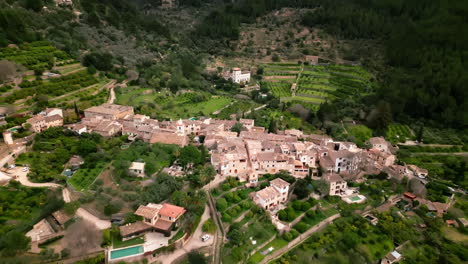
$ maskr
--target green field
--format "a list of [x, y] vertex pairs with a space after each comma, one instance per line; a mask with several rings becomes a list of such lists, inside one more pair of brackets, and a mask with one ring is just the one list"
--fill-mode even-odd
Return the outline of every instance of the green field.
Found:
[[100, 163], [93, 168], [82, 168], [75, 172], [72, 176], [68, 181], [68, 183], [74, 187], [74, 189], [78, 190], [79, 191], [88, 189], [90, 186], [99, 175], [104, 169], [106, 164]]
[[209, 116], [214, 112], [224, 107], [234, 101], [233, 99], [225, 96], [213, 96], [208, 93], [186, 93], [181, 95], [175, 96], [168, 92], [156, 92], [150, 89], [135, 87], [129, 87], [124, 90], [116, 93], [118, 104], [129, 105], [136, 107], [147, 105], [153, 109], [148, 109], [143, 113], [153, 116], [176, 119], [177, 118], [187, 118], [200, 115]]
[[[277, 238], [271, 242], [264, 247], [262, 248], [253, 255], [252, 256], [249, 260], [249, 263], [258, 263], [264, 259], [266, 255], [268, 255], [277, 250], [284, 247], [289, 243], [283, 239], [279, 238]], [[262, 251], [266, 250], [271, 247], [273, 248], [273, 251], [265, 255], [261, 254]]]

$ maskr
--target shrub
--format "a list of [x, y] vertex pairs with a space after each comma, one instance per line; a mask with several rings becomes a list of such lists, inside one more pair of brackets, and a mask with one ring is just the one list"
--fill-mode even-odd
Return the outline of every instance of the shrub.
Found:
[[295, 225], [295, 229], [299, 232], [302, 233], [306, 232], [309, 227], [306, 223], [300, 222], [299, 223]]
[[286, 214], [285, 210], [281, 210], [278, 212], [278, 216], [281, 221], [287, 221], [288, 217], [287, 219], [287, 212]]
[[299, 232], [295, 229], [293, 227], [290, 232], [293, 238], [293, 239], [299, 236]]
[[202, 228], [203, 232], [207, 232], [213, 234], [215, 233], [216, 229], [216, 225], [214, 223], [213, 219], [210, 218], [203, 223]]
[[233, 219], [232, 218], [228, 213], [223, 213], [222, 216], [222, 221], [225, 222], [229, 222]]
[[289, 242], [290, 241], [293, 239], [292, 234], [289, 232], [288, 232], [283, 235], [283, 239]]
[[228, 206], [227, 202], [225, 198], [220, 198], [216, 203], [216, 208], [220, 211], [224, 211]]

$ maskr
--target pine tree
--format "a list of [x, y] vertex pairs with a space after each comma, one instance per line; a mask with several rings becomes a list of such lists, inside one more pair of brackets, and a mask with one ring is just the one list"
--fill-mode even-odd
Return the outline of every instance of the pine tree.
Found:
[[74, 110], [76, 115], [78, 119], [80, 119], [80, 115], [79, 110], [76, 104], [76, 102], [74, 102]]

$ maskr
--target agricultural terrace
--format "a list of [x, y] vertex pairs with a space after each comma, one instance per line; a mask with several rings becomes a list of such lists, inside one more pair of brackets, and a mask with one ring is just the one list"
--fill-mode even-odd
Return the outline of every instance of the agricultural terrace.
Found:
[[[372, 75], [362, 68], [358, 66], [336, 65], [319, 66], [291, 64], [268, 64], [263, 66], [263, 81], [261, 85], [269, 90], [274, 96], [279, 98], [283, 101], [293, 101], [315, 105], [318, 105], [328, 99], [334, 99], [351, 97], [358, 94], [369, 92], [371, 84]], [[291, 90], [293, 82], [297, 84], [295, 91]]]
[[243, 116], [246, 112], [247, 113], [260, 105], [250, 100], [240, 100], [236, 101], [232, 102], [234, 103], [228, 105], [222, 109], [219, 113], [211, 115], [214, 117], [220, 119], [231, 119], [231, 115], [236, 115], [239, 117]]
[[207, 116], [233, 102], [233, 99], [226, 96], [212, 96], [211, 94], [203, 92], [190, 92], [179, 95], [174, 95], [168, 91], [158, 92], [151, 89], [141, 88], [137, 86], [132, 86], [132, 87], [116, 89], [116, 93], [117, 99], [116, 103], [126, 105], [130, 105], [138, 109], [144, 114], [161, 118], [170, 118], [174, 119], [181, 118], [189, 118], [195, 116], [202, 115]]
[[68, 181], [68, 185], [69, 183], [75, 190], [80, 191], [87, 190], [96, 179], [103, 171], [105, 168], [106, 163], [98, 163], [95, 167], [91, 168], [84, 168], [80, 169], [73, 174]]
[[94, 106], [102, 104], [106, 102], [109, 93], [106, 88], [110, 80], [105, 79], [101, 79], [98, 83], [69, 93], [65, 95], [50, 99], [49, 100], [49, 107], [58, 107], [66, 109], [73, 108], [75, 102], [80, 109], [85, 109], [91, 106]]
[[392, 143], [395, 144], [399, 142], [404, 142], [408, 140], [412, 140], [416, 138], [415, 137], [410, 128], [406, 125], [399, 124], [395, 123], [389, 125], [387, 130], [386, 133], [385, 138]]
[[0, 102], [13, 103], [18, 100], [25, 99], [30, 96], [39, 95], [47, 95], [53, 97], [59, 96], [74, 91], [78, 90], [81, 88], [90, 86], [96, 84], [98, 81], [98, 79], [84, 70], [75, 73], [60, 77], [46, 80], [23, 81], [20, 85], [21, 89], [15, 91], [6, 97], [1, 97]]
[[229, 178], [217, 188], [212, 190], [211, 193], [216, 202], [216, 209], [221, 213], [221, 217], [224, 228], [227, 232], [229, 238], [229, 242], [224, 244], [222, 250], [222, 262], [228, 264], [238, 263], [254, 253], [260, 245], [266, 242], [270, 239], [274, 239], [277, 231], [265, 211], [254, 204], [248, 194], [261, 188], [262, 187], [252, 188], [246, 188], [234, 178]]
[[67, 60], [71, 60], [68, 54], [62, 51], [58, 50], [54, 47], [50, 45], [47, 41], [37, 41], [39, 42], [26, 43], [22, 44], [17, 48], [4, 48], [0, 49], [0, 60], [5, 59], [22, 65], [31, 70], [38, 70], [49, 69], [53, 67], [55, 60], [60, 61]]

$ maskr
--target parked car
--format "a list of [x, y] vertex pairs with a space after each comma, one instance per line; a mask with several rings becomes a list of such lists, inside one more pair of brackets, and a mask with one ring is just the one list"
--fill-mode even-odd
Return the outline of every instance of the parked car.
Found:
[[210, 239], [210, 235], [208, 234], [206, 234], [201, 237], [201, 241], [204, 242], [208, 241]]
[[29, 169], [29, 167], [25, 167], [22, 169], [23, 172], [27, 172]]
[[17, 165], [13, 164], [9, 166], [8, 165], [8, 169], [12, 169], [16, 167], [16, 166]]

